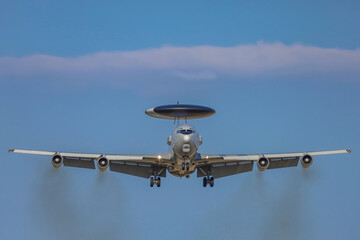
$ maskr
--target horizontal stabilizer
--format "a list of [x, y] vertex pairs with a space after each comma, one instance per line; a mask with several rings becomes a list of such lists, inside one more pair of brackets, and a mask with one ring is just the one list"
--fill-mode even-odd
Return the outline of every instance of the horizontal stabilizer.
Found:
[[145, 178], [149, 178], [154, 172], [156, 169], [157, 176], [164, 177], [166, 177], [166, 168], [161, 167], [157, 167], [149, 165], [149, 166], [144, 165], [132, 164], [124, 164], [111, 162], [110, 165], [110, 170], [116, 172], [127, 174], [131, 175]]
[[197, 172], [197, 177], [202, 177], [206, 176], [209, 171], [210, 173], [215, 179], [227, 176], [235, 175], [235, 174], [247, 172], [252, 171], [253, 167], [253, 162], [249, 162], [247, 163], [241, 162], [243, 163], [237, 163], [217, 165], [210, 165], [198, 167]]

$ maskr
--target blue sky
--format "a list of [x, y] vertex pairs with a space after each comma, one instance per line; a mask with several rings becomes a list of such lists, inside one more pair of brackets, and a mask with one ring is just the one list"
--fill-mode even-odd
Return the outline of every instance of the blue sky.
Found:
[[[360, 233], [358, 172], [360, 103], [360, 62], [359, 3], [355, 1], [255, 1], [249, 3], [234, 1], [183, 1], [177, 4], [166, 1], [135, 1], [131, 3], [87, 1], [5, 1], [0, 9], [0, 154], [3, 163], [0, 176], [0, 239], [7, 239], [120, 239], [169, 239], [217, 239], [221, 237], [228, 239], [355, 239]], [[201, 187], [201, 180], [194, 175], [189, 179], [179, 179], [168, 175], [160, 189], [150, 189], [148, 180], [114, 173], [70, 168], [53, 169], [48, 157], [9, 154], [7, 150], [11, 148], [104, 153], [148, 153], [167, 152], [166, 139], [172, 130], [172, 122], [151, 118], [144, 114], [145, 108], [177, 102], [205, 105], [216, 109], [217, 113], [210, 118], [191, 121], [205, 139], [199, 151], [211, 153], [270, 153], [352, 148], [353, 153], [346, 155], [316, 157], [310, 169], [295, 168], [246, 173], [217, 180], [213, 189]]]
[[360, 34], [357, 30], [359, 19], [358, 11], [360, 4], [356, 1], [259, 1], [195, 1], [184, 1], [177, 3], [166, 1], [133, 1], [125, 4], [120, 1], [108, 1], [104, 2], [92, 1], [15, 1], [4, 1], [0, 14], [1, 33], [0, 50], [0, 55], [21, 56], [37, 53], [52, 54], [59, 56], [71, 56], [103, 51], [136, 50], [146, 48], [160, 47], [167, 44], [179, 46], [209, 45], [220, 46], [230, 46], [264, 40], [269, 42], [280, 41], [286, 44], [300, 43], [324, 47], [336, 47], [350, 49], [358, 48]]

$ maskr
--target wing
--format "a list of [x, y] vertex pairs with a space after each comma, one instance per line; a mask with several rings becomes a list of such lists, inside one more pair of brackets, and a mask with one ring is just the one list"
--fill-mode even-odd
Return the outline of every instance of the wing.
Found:
[[300, 158], [303, 167], [308, 168], [312, 163], [312, 156], [351, 153], [349, 149], [344, 150], [318, 151], [313, 152], [291, 153], [267, 154], [232, 155], [221, 155], [203, 154], [199, 154], [196, 156], [195, 163], [197, 166], [197, 176], [200, 177], [211, 175], [215, 178], [219, 178], [245, 172], [252, 171], [254, 162], [256, 162], [259, 169], [261, 171], [268, 169], [272, 169], [297, 166]]
[[10, 149], [9, 152], [49, 156], [52, 156], [52, 162], [54, 167], [58, 167], [62, 164], [66, 166], [93, 169], [95, 169], [95, 160], [97, 163], [99, 170], [104, 171], [110, 166], [110, 171], [113, 171], [128, 174], [140, 177], [148, 178], [155, 173], [156, 176], [166, 177], [166, 169], [171, 163], [171, 154], [160, 154], [138, 155], [101, 154], [85, 153], [72, 153], [64, 152], [44, 151], [32, 150], [14, 149]]

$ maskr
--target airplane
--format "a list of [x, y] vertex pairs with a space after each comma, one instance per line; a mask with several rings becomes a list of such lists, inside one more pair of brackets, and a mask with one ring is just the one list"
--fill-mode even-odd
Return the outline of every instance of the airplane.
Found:
[[[166, 171], [175, 176], [188, 178], [197, 170], [197, 177], [203, 177], [203, 187], [209, 186], [214, 187], [214, 179], [220, 178], [246, 172], [252, 171], [255, 162], [259, 171], [264, 171], [268, 169], [274, 169], [297, 166], [299, 161], [304, 168], [310, 167], [313, 162], [313, 156], [335, 154], [350, 153], [351, 149], [338, 150], [290, 153], [266, 154], [236, 154], [232, 155], [199, 153], [198, 150], [203, 141], [197, 130], [192, 126], [187, 124], [187, 120], [208, 117], [216, 113], [212, 108], [196, 105], [182, 104], [178, 104], [158, 106], [146, 110], [145, 113], [151, 117], [174, 120], [174, 129], [172, 134], [167, 138], [167, 143], [171, 148], [170, 153], [142, 155], [104, 154], [82, 153], [75, 153], [51, 151], [26, 150], [22, 149], [10, 149], [9, 152], [50, 156], [53, 167], [58, 168], [62, 165], [72, 167], [95, 169], [95, 160], [99, 170], [104, 171], [109, 167], [111, 171], [117, 172], [150, 179], [150, 187], [156, 186], [161, 187], [161, 177], [166, 177]], [[185, 120], [185, 124], [180, 125], [180, 120]]]

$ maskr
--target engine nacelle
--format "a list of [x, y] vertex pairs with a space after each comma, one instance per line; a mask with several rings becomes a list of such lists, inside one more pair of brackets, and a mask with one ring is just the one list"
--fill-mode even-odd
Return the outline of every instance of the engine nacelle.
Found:
[[57, 154], [56, 154], [54, 155], [53, 155], [52, 159], [52, 163], [55, 168], [59, 168], [62, 164], [63, 162], [63, 157], [61, 155]]
[[98, 157], [97, 164], [97, 165], [100, 171], [104, 171], [108, 168], [109, 164], [109, 160], [108, 159], [104, 157], [100, 157], [99, 159]]
[[270, 162], [267, 158], [263, 157], [259, 159], [257, 163], [258, 168], [260, 171], [264, 171], [269, 167], [270, 163]]
[[313, 161], [312, 157], [309, 155], [307, 154], [303, 156], [301, 160], [301, 163], [304, 168], [307, 168], [311, 166]]
[[199, 145], [202, 145], [203, 144], [203, 140], [202, 136], [199, 136]]

